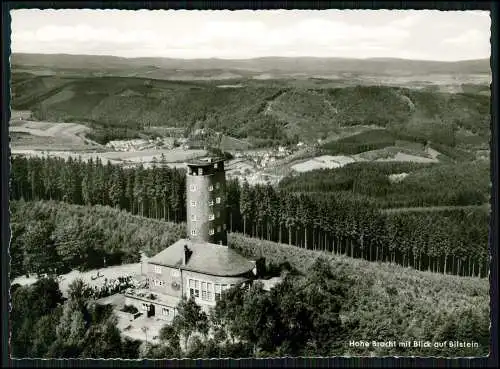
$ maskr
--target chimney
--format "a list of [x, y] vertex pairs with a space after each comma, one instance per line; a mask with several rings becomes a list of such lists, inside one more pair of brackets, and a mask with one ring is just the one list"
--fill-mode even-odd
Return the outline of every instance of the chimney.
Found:
[[188, 245], [184, 245], [184, 253], [183, 264], [186, 265], [189, 261], [190, 258], [192, 254], [192, 252], [188, 247]]

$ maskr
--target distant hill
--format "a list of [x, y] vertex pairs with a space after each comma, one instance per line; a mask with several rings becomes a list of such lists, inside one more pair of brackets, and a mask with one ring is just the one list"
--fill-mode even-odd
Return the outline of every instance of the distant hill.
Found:
[[248, 76], [264, 74], [270, 74], [283, 77], [299, 74], [312, 75], [327, 75], [337, 74], [390, 75], [394, 74], [403, 75], [450, 74], [491, 74], [490, 60], [486, 59], [451, 62], [410, 60], [390, 58], [357, 59], [341, 58], [289, 57], [269, 57], [238, 60], [216, 59], [131, 58], [124, 58], [112, 56], [54, 54], [32, 54], [14, 53], [11, 57], [11, 64], [16, 68], [24, 69], [28, 68], [58, 70], [86, 70], [107, 72], [112, 71], [149, 72], [153, 73], [159, 70], [175, 72], [180, 75], [184, 72], [203, 71], [233, 72], [238, 75]]
[[176, 127], [192, 129], [207, 127], [234, 137], [276, 140], [296, 139], [311, 141], [333, 134], [340, 127], [363, 125], [387, 128], [396, 133], [449, 145], [455, 144], [455, 134], [458, 130], [468, 137], [477, 137], [479, 142], [488, 142], [490, 128], [490, 100], [488, 96], [472, 93], [449, 93], [384, 86], [356, 86], [340, 88], [300, 88], [272, 82], [265, 83], [249, 80], [234, 88], [220, 88], [219, 83], [154, 80], [138, 78], [104, 77], [77, 78], [56, 76], [35, 76], [24, 73], [14, 73], [12, 78], [13, 108], [17, 110], [31, 110], [37, 119], [42, 120], [89, 123], [95, 127], [119, 129], [142, 130], [147, 127]]

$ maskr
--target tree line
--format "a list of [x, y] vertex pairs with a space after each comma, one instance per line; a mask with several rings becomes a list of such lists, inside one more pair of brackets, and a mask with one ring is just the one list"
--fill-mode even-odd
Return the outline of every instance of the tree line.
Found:
[[[454, 210], [446, 212], [396, 213], [387, 214], [380, 211], [378, 204], [349, 191], [326, 193], [296, 192], [297, 188], [275, 188], [270, 185], [249, 186], [247, 182], [228, 181], [226, 189], [227, 221], [230, 232], [240, 232], [254, 237], [286, 243], [307, 249], [321, 250], [374, 261], [388, 261], [423, 270], [463, 275], [484, 277], [488, 275], [488, 215], [481, 209]], [[66, 201], [73, 204], [92, 205], [99, 204], [125, 210], [133, 214], [180, 223], [185, 221], [185, 175], [183, 170], [171, 169], [159, 162], [148, 169], [141, 167], [127, 169], [97, 160], [87, 162], [71, 159], [14, 157], [12, 162], [11, 198], [28, 200], [49, 199]], [[40, 224], [35, 234], [51, 233], [50, 228]], [[89, 238], [97, 237], [100, 233], [88, 232]], [[64, 231], [71, 236], [72, 231]]]

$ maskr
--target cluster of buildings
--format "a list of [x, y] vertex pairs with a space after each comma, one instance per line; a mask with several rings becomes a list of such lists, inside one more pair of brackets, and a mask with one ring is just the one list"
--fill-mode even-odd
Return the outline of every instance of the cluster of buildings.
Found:
[[125, 305], [133, 306], [142, 313], [143, 317], [155, 317], [165, 321], [171, 321], [177, 313], [177, 306], [183, 297], [193, 297], [196, 303], [207, 313], [215, 306], [223, 291], [240, 284], [249, 282], [257, 276], [257, 263], [244, 257], [228, 247], [226, 219], [225, 188], [226, 184], [224, 160], [215, 158], [205, 158], [187, 163], [188, 170], [186, 176], [187, 238], [179, 240], [142, 264], [143, 285], [138, 288], [131, 288], [121, 293], [98, 300], [99, 304], [112, 304], [116, 312], [123, 312]]
[[116, 151], [138, 151], [156, 149], [173, 149], [175, 142], [174, 138], [166, 137], [165, 138], [147, 139], [119, 140], [109, 141], [105, 146], [110, 149]]

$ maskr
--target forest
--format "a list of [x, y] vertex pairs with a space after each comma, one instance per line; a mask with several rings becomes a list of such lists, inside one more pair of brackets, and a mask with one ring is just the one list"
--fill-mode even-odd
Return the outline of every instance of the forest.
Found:
[[[364, 198], [382, 208], [425, 207], [445, 205], [458, 206], [478, 205], [489, 203], [491, 184], [489, 162], [469, 161], [456, 163], [424, 163], [402, 162], [365, 162], [352, 163], [340, 168], [332, 169], [320, 169], [292, 176], [285, 177], [279, 184], [280, 189], [293, 192], [317, 192], [321, 193], [340, 192], [350, 192]], [[389, 175], [405, 174], [404, 180], [398, 181], [391, 181]]]
[[[319, 250], [374, 261], [389, 261], [417, 269], [468, 276], [488, 277], [489, 267], [488, 248], [489, 214], [484, 208], [451, 209], [443, 212], [426, 211], [416, 212], [383, 212], [376, 200], [344, 188], [340, 191], [328, 193], [300, 192], [266, 185], [250, 186], [245, 182], [229, 181], [226, 187], [227, 223], [231, 232], [239, 232], [257, 238], [285, 243], [304, 249]], [[14, 157], [12, 163], [11, 179], [12, 221], [12, 244], [19, 244], [14, 271], [18, 275], [37, 271], [45, 265], [42, 259], [51, 255], [47, 252], [37, 253], [41, 244], [48, 243], [54, 246], [54, 255], [63, 255], [58, 268], [79, 267], [87, 268], [137, 259], [137, 251], [120, 252], [116, 249], [130, 234], [133, 250], [159, 251], [158, 247], [165, 246], [173, 239], [152, 240], [158, 233], [152, 230], [145, 240], [125, 229], [112, 228], [112, 232], [89, 210], [78, 210], [79, 214], [69, 217], [67, 212], [78, 213], [53, 202], [33, 202], [39, 200], [55, 200], [85, 206], [99, 205], [119, 209], [128, 213], [179, 224], [175, 236], [183, 231], [185, 219], [185, 176], [183, 170], [169, 169], [161, 161], [150, 169], [140, 167], [127, 169], [98, 161], [85, 162], [72, 159]], [[451, 175], [444, 184], [443, 177], [436, 178], [432, 188], [439, 193], [439, 186], [459, 187], [458, 191], [463, 191], [461, 204], [470, 204], [471, 196], [467, 196], [467, 184], [460, 190], [461, 182]], [[418, 197], [426, 194], [421, 187], [403, 187], [403, 197], [409, 202], [400, 201], [399, 206], [411, 206]], [[87, 245], [98, 245], [98, 239], [104, 240], [105, 248], [89, 250]], [[420, 169], [436, 174], [432, 167]], [[418, 169], [414, 172], [417, 179], [421, 175]], [[469, 172], [469, 178], [479, 178]], [[37, 220], [32, 225], [27, 219]], [[159, 222], [159, 229], [166, 223]], [[80, 254], [84, 248], [87, 254]]]

